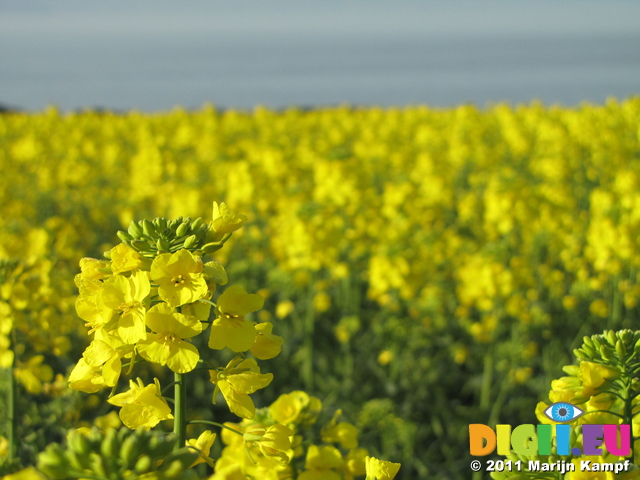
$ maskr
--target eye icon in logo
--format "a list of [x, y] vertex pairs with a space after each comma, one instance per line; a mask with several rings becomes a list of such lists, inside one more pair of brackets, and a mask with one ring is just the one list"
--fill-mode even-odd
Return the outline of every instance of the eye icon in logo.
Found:
[[567, 422], [574, 420], [580, 416], [585, 413], [583, 410], [571, 404], [564, 402], [558, 402], [549, 406], [544, 412], [547, 417], [556, 422], [562, 423]]

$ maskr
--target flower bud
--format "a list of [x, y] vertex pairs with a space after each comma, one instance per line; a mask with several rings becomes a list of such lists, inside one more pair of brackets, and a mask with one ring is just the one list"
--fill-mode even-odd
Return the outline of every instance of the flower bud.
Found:
[[185, 221], [178, 226], [176, 230], [176, 236], [178, 237], [182, 237], [186, 235], [188, 233], [189, 229], [189, 223]]
[[199, 228], [203, 223], [203, 219], [200, 217], [198, 217], [192, 222], [190, 227], [191, 231], [194, 231], [199, 229]]
[[190, 235], [184, 240], [183, 245], [184, 248], [189, 248], [193, 247], [196, 243], [197, 242], [197, 238], [196, 235]]
[[217, 242], [206, 243], [202, 248], [202, 252], [206, 254], [210, 254], [215, 252], [222, 248], [223, 245]]
[[144, 473], [150, 471], [152, 466], [152, 460], [150, 456], [148, 455], [142, 455], [136, 462], [135, 467], [135, 471], [138, 473]]
[[148, 236], [155, 236], [156, 234], [156, 229], [154, 225], [149, 220], [145, 219], [142, 221], [142, 225], [143, 233]]
[[156, 217], [152, 222], [155, 226], [157, 232], [161, 232], [167, 229], [168, 225], [167, 220], [163, 217]]
[[129, 233], [122, 231], [118, 231], [117, 234], [118, 238], [123, 242], [127, 243], [132, 241], [134, 239], [133, 238]]
[[135, 238], [139, 238], [142, 234], [143, 233], [142, 229], [138, 223], [132, 220], [130, 224], [128, 229], [128, 233], [133, 237]]

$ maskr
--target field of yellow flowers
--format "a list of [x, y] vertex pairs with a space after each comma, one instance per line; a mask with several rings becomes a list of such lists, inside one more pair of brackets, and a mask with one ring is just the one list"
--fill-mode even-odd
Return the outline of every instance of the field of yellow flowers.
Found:
[[[208, 105], [197, 111], [176, 110], [161, 114], [94, 112], [62, 113], [53, 108], [39, 113], [0, 114], [0, 405], [7, 414], [0, 429], [1, 474], [36, 464], [37, 457], [51, 442], [64, 442], [70, 428], [119, 426], [112, 389], [81, 393], [68, 388], [68, 377], [90, 343], [85, 320], [79, 318], [77, 276], [82, 258], [101, 259], [122, 241], [132, 221], [202, 217], [210, 223], [212, 202], [222, 202], [245, 221], [213, 258], [243, 291], [261, 294], [265, 305], [251, 317], [283, 339], [279, 356], [259, 364], [263, 374], [274, 373], [270, 386], [252, 394], [256, 405], [268, 406], [291, 392], [304, 392], [307, 407], [321, 401], [325, 429], [309, 442], [318, 443], [341, 418], [358, 431], [358, 442], [373, 457], [403, 464], [397, 478], [470, 478], [468, 424], [537, 423], [534, 411], [585, 335], [640, 326], [640, 98], [567, 108], [538, 104], [436, 109], [423, 106], [395, 109], [338, 107], [315, 109], [222, 111]], [[364, 470], [345, 466], [355, 459], [345, 438], [340, 451], [308, 450], [299, 478], [364, 478]], [[193, 418], [238, 422], [221, 401], [211, 406], [212, 382], [194, 379], [190, 407]], [[143, 360], [141, 366], [164, 387], [174, 380]], [[211, 450], [213, 459], [232, 444], [225, 432]], [[125, 269], [131, 291], [151, 288]], [[185, 302], [162, 299], [174, 308], [205, 297], [204, 290]], [[146, 359], [158, 358], [148, 345], [135, 350]], [[205, 462], [197, 468], [204, 479], [214, 471]], [[128, 383], [123, 378], [112, 387], [122, 393]], [[145, 267], [153, 283], [155, 267]], [[142, 341], [142, 333], [135, 333], [131, 343]]]

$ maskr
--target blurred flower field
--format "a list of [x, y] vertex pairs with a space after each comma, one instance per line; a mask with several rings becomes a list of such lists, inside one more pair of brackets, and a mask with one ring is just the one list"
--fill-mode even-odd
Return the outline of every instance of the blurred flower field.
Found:
[[[264, 308], [254, 314], [256, 321], [273, 323], [273, 331], [284, 339], [280, 355], [259, 365], [263, 373], [273, 373], [272, 384], [252, 395], [257, 406], [273, 404], [281, 395], [300, 390], [320, 400], [328, 416], [319, 422], [336, 427], [335, 409], [359, 431], [359, 441], [373, 456], [403, 464], [397, 478], [470, 478], [468, 423], [537, 423], [535, 409], [585, 336], [640, 325], [640, 97], [569, 108], [536, 104], [517, 106], [382, 109], [346, 107], [284, 110], [220, 111], [209, 105], [192, 112], [177, 109], [163, 114], [92, 112], [62, 113], [52, 108], [40, 113], [7, 113], [0, 115], [0, 233], [0, 402], [9, 423], [8, 398], [16, 398], [14, 442], [0, 437], [0, 456], [15, 458], [4, 472], [31, 465], [50, 442], [62, 442], [71, 428], [119, 422], [108, 399], [110, 388], [88, 395], [68, 389], [68, 376], [90, 342], [76, 310], [77, 287], [74, 282], [82, 257], [100, 258], [118, 244], [117, 230], [126, 231], [132, 220], [185, 217], [210, 219], [212, 201], [225, 202], [232, 211], [248, 217], [244, 225], [214, 257], [239, 286], [264, 296]], [[221, 422], [238, 422], [223, 404], [212, 406], [210, 382], [195, 382], [194, 413]], [[219, 439], [211, 451], [220, 453]]]

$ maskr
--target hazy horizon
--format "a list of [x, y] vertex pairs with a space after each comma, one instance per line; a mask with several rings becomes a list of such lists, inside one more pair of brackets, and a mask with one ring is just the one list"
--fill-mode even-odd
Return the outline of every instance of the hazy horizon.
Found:
[[260, 104], [275, 108], [343, 104], [393, 106], [424, 104], [444, 106], [473, 102], [481, 106], [496, 102], [527, 103], [533, 100], [571, 105], [582, 102], [601, 103], [608, 97], [625, 97], [640, 94], [640, 30], [637, 26], [640, 4], [627, 1], [494, 0], [447, 2], [440, 0], [294, 2], [290, 0], [194, 1], [175, 2], [142, 0], [131, 4], [121, 0], [105, 3], [41, 0], [22, 3], [0, 0], [0, 105], [36, 111], [53, 104], [64, 110], [91, 108], [156, 111], [177, 107], [196, 108], [208, 102], [221, 107], [249, 108]]

